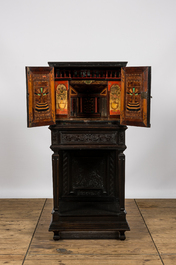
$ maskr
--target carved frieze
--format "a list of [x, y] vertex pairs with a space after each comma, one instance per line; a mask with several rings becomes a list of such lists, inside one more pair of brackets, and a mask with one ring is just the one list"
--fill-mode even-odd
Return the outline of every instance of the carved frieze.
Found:
[[112, 133], [101, 134], [95, 133], [89, 133], [85, 134], [81, 133], [73, 134], [69, 133], [65, 133], [61, 134], [61, 140], [62, 144], [99, 144], [116, 144], [117, 140], [117, 132]]

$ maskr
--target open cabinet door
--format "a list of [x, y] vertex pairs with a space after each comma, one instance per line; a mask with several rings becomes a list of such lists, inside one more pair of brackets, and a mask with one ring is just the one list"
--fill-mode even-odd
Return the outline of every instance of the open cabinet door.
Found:
[[28, 127], [41, 126], [46, 125], [50, 125], [55, 124], [55, 104], [54, 81], [54, 68], [52, 67], [26, 67], [27, 94], [27, 121]]
[[122, 67], [121, 70], [121, 105], [120, 124], [125, 125], [129, 125], [146, 127], [150, 127], [150, 99], [151, 77], [151, 67]]

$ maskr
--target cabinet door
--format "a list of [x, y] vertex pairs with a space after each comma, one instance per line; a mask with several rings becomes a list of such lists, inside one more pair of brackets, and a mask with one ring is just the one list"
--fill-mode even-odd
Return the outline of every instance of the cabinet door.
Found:
[[52, 67], [26, 67], [27, 92], [27, 115], [28, 127], [40, 126], [47, 125], [55, 124], [55, 104], [54, 81], [54, 68]]
[[150, 97], [151, 75], [151, 67], [123, 67], [121, 70], [121, 106], [120, 123], [123, 125], [130, 125], [146, 127], [150, 127]]

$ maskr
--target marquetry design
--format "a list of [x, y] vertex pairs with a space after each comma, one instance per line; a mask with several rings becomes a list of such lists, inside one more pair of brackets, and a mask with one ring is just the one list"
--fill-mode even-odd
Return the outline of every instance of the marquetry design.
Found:
[[78, 94], [76, 90], [72, 87], [70, 85], [70, 95], [73, 96], [77, 96]]
[[45, 98], [49, 93], [47, 88], [39, 87], [41, 88], [37, 88], [35, 94], [36, 95], [39, 97], [38, 100], [38, 101], [35, 106], [35, 110], [41, 112], [41, 111], [45, 111], [49, 110], [49, 106], [47, 102], [45, 102]]
[[109, 81], [108, 83], [109, 99], [109, 114], [112, 115], [120, 115], [120, 103], [121, 97], [120, 99], [121, 93], [121, 82], [119, 81]]
[[132, 111], [140, 111], [140, 101], [138, 101], [138, 96], [141, 94], [137, 88], [133, 87], [134, 88], [128, 89], [130, 90], [126, 93], [131, 96], [129, 102], [127, 104], [127, 110]]
[[49, 91], [50, 90], [49, 81], [49, 74], [42, 75], [40, 74], [33, 74], [33, 78], [34, 104], [34, 118], [35, 120], [48, 119], [51, 117], [51, 110], [50, 112], [51, 106], [50, 102], [51, 100], [51, 95]]
[[121, 77], [122, 75], [121, 84], [121, 124], [126, 125], [130, 125], [145, 126], [149, 127], [150, 126], [149, 122], [150, 112], [150, 84], [151, 80], [150, 73], [151, 70], [150, 67], [124, 67], [123, 69], [122, 67], [122, 72]]
[[126, 111], [127, 115], [131, 116], [132, 115], [139, 116], [140, 118], [141, 112], [141, 103], [142, 105], [141, 99], [140, 92], [142, 89], [142, 75], [140, 74], [127, 74], [126, 77]]
[[54, 124], [55, 122], [55, 117], [54, 94], [54, 69], [49, 67], [26, 67], [27, 83], [27, 91], [28, 113], [28, 127]]
[[105, 90], [104, 88], [100, 94], [102, 96], [107, 96], [107, 88], [105, 88]]
[[67, 115], [68, 113], [68, 91], [67, 93], [68, 89], [68, 81], [63, 81], [61, 82], [57, 81], [55, 82], [56, 98], [56, 114], [63, 115]]

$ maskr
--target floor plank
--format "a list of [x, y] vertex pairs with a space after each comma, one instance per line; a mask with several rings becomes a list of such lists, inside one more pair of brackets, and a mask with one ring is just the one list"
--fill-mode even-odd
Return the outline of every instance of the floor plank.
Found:
[[0, 199], [0, 264], [21, 264], [24, 258], [26, 253], [40, 215], [42, 209], [46, 199]]
[[71, 258], [68, 260], [67, 260], [60, 258], [56, 257], [58, 258], [54, 260], [37, 260], [39, 259], [33, 260], [27, 260], [25, 263], [25, 265], [34, 265], [39, 264], [48, 265], [48, 261], [50, 265], [94, 265], [123, 265], [162, 265], [161, 261], [157, 257], [156, 259], [154, 258], [146, 257], [146, 259], [140, 256], [140, 257], [133, 259], [131, 259], [131, 257], [125, 259], [118, 257], [116, 257], [112, 259], [112, 257], [105, 257], [102, 261], [102, 259], [95, 260], [93, 256], [93, 259], [91, 260], [87, 260], [86, 257], [83, 260], [78, 258], [74, 260]]
[[[69, 239], [56, 242], [52, 240], [53, 233], [48, 231], [51, 217], [52, 205], [52, 199], [48, 199], [35, 232], [36, 225], [45, 202], [45, 199], [0, 199], [0, 264], [8, 264], [13, 265], [22, 264], [25, 254], [27, 254], [24, 265], [36, 265], [40, 264], [63, 265], [94, 265], [103, 264], [116, 265], [120, 264], [127, 265], [131, 265], [135, 264], [140, 265], [170, 265], [176, 264], [176, 200], [170, 199], [130, 200], [126, 200], [127, 219], [132, 230], [126, 233], [127, 238], [125, 241], [113, 240], [95, 240], [91, 239], [87, 240], [73, 240]], [[29, 250], [28, 249], [31, 239], [32, 241]], [[32, 238], [34, 231], [35, 231], [34, 237]]]
[[163, 255], [161, 256], [164, 262], [164, 265], [172, 265], [176, 264], [176, 255]]
[[10, 255], [6, 254], [8, 255], [0, 255], [0, 264], [4, 264], [15, 265], [19, 265], [19, 264], [21, 265], [24, 258], [24, 255]]
[[145, 220], [147, 226], [157, 247], [160, 254], [176, 255], [176, 200], [172, 199], [161, 200], [157, 199], [149, 200], [143, 200], [139, 199], [141, 200], [136, 200], [138, 206]]
[[52, 205], [52, 200], [48, 199], [45, 206], [33, 239], [27, 256], [24, 265], [43, 264], [48, 264], [48, 259], [51, 265], [59, 264], [63, 265], [73, 264], [71, 265], [86, 264], [110, 264], [115, 265], [122, 264], [126, 265], [141, 264], [161, 265], [162, 263], [144, 222], [134, 200], [126, 200], [126, 207], [128, 214], [127, 219], [130, 224], [131, 231], [126, 233], [127, 238], [125, 241], [113, 240], [114, 239], [108, 240], [75, 240], [71, 239], [56, 241], [52, 241], [53, 233], [48, 231], [48, 229], [51, 217]]

